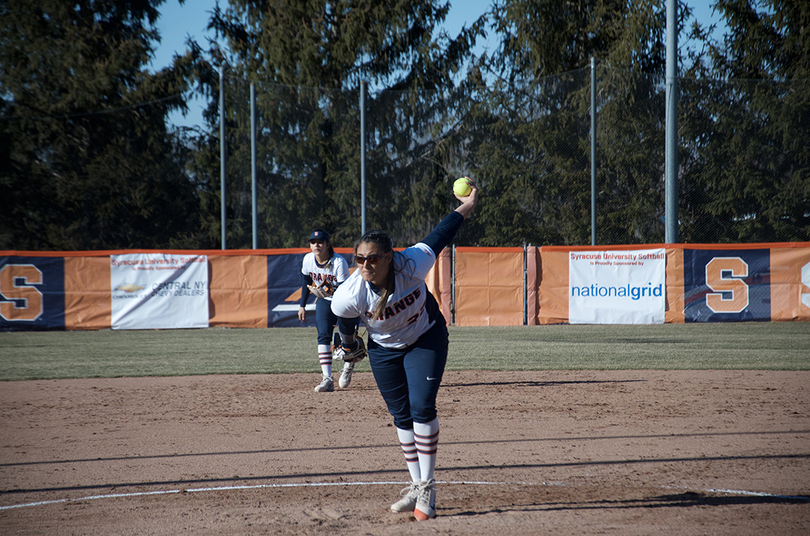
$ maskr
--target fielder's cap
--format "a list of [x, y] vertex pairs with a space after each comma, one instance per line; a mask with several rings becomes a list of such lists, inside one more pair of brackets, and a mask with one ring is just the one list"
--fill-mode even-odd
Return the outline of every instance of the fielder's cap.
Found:
[[315, 240], [320, 240], [325, 242], [329, 242], [330, 236], [327, 232], [322, 229], [315, 229], [311, 234], [309, 239], [310, 241]]

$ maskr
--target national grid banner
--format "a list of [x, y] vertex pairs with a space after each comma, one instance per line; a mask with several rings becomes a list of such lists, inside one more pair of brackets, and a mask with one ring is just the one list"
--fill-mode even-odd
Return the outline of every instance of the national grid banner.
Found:
[[615, 251], [573, 251], [569, 253], [569, 324], [650, 324], [665, 323], [665, 277], [666, 257], [664, 248], [647, 250]]
[[174, 255], [147, 253], [147, 254], [110, 255], [110, 272], [112, 309], [111, 320], [113, 329], [159, 329], [208, 327], [208, 276], [207, 255]]

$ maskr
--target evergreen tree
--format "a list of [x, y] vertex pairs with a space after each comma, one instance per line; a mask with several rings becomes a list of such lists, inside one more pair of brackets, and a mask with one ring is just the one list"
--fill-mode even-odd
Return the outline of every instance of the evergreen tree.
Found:
[[[480, 24], [464, 31], [456, 38], [435, 34], [436, 27], [447, 15], [448, 4], [430, 0], [406, 1], [354, 0], [233, 0], [225, 11], [216, 9], [211, 24], [226, 44], [218, 54], [229, 64], [226, 87], [229, 155], [228, 196], [228, 247], [250, 247], [250, 157], [248, 101], [249, 82], [256, 84], [258, 108], [258, 179], [261, 247], [300, 247], [314, 225], [330, 228], [335, 245], [349, 246], [360, 233], [360, 82], [367, 82], [368, 226], [389, 229], [399, 245], [421, 239], [428, 223], [431, 227], [450, 204], [447, 167], [429, 158], [446, 127], [446, 115], [441, 113], [456, 74], [480, 31]], [[212, 186], [219, 181], [213, 170], [200, 169]]]
[[714, 7], [723, 17], [728, 30], [719, 43], [710, 38], [710, 28], [694, 27], [692, 36], [706, 44], [697, 53], [687, 74], [682, 94], [684, 150], [682, 154], [685, 168], [682, 189], [683, 239], [694, 242], [748, 242], [805, 241], [810, 239], [810, 74], [810, 3], [775, 0], [757, 2], [721, 0]]
[[[582, 244], [590, 242], [590, 58], [599, 61], [598, 184], [599, 243], [649, 242], [664, 237], [660, 216], [663, 200], [663, 108], [657, 111], [655, 99], [661, 87], [652, 79], [634, 75], [631, 71], [642, 71], [653, 77], [664, 72], [665, 15], [662, 2], [651, 0], [631, 3], [608, 0], [583, 0], [561, 3], [548, 0], [501, 0], [492, 8], [499, 47], [491, 56], [482, 58], [473, 75], [490, 82], [480, 88], [470, 132], [463, 134], [473, 140], [470, 162], [477, 169], [487, 200], [477, 213], [482, 230], [474, 237], [470, 228], [461, 235], [475, 245], [557, 244]], [[627, 113], [629, 103], [635, 108], [633, 116]]]
[[173, 67], [151, 75], [146, 69], [158, 35], [154, 27], [162, 0], [124, 0], [113, 2], [94, 0], [6, 0], [0, 6], [0, 192], [5, 207], [0, 213], [0, 249], [63, 250], [130, 248], [200, 247], [195, 235], [199, 228], [195, 187], [183, 168], [188, 149], [166, 128], [168, 112], [183, 108], [194, 55], [176, 59]]

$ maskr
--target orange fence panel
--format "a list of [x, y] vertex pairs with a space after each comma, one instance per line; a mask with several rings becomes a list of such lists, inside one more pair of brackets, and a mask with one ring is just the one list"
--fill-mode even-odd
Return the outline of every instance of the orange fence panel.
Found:
[[568, 300], [569, 252], [565, 250], [548, 250], [541, 248], [539, 260], [540, 267], [538, 281], [538, 300], [537, 323], [542, 325], [564, 323], [568, 322]]
[[267, 261], [265, 256], [209, 256], [209, 326], [215, 326], [237, 328], [262, 328], [268, 326], [267, 273]]
[[810, 248], [775, 248], [770, 251], [770, 260], [771, 275], [770, 279], [771, 297], [771, 320], [776, 321], [789, 321], [793, 320], [810, 321]]
[[665, 323], [685, 323], [684, 306], [684, 258], [682, 249], [667, 249], [666, 254], [666, 300]]
[[110, 257], [80, 257], [72, 256], [64, 258], [65, 270], [64, 278], [65, 286], [65, 330], [86, 330], [109, 329], [111, 325], [112, 307], [110, 277]]
[[523, 261], [524, 253], [522, 248], [456, 248], [455, 270], [455, 325], [464, 326], [523, 325], [524, 299], [523, 276]]

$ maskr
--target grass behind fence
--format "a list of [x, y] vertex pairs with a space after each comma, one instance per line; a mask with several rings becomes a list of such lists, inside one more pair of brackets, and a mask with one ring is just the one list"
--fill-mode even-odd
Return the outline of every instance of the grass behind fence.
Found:
[[[810, 370], [810, 322], [767, 323], [674, 324], [656, 325], [563, 325], [520, 327], [450, 327], [448, 370], [589, 370], [656, 369], [725, 369]], [[0, 381], [15, 380], [139, 376], [155, 376], [319, 372], [316, 354], [316, 332], [313, 328], [237, 329], [210, 328], [197, 330], [26, 332], [0, 332]], [[366, 359], [356, 369], [361, 372], [370, 370]]]

